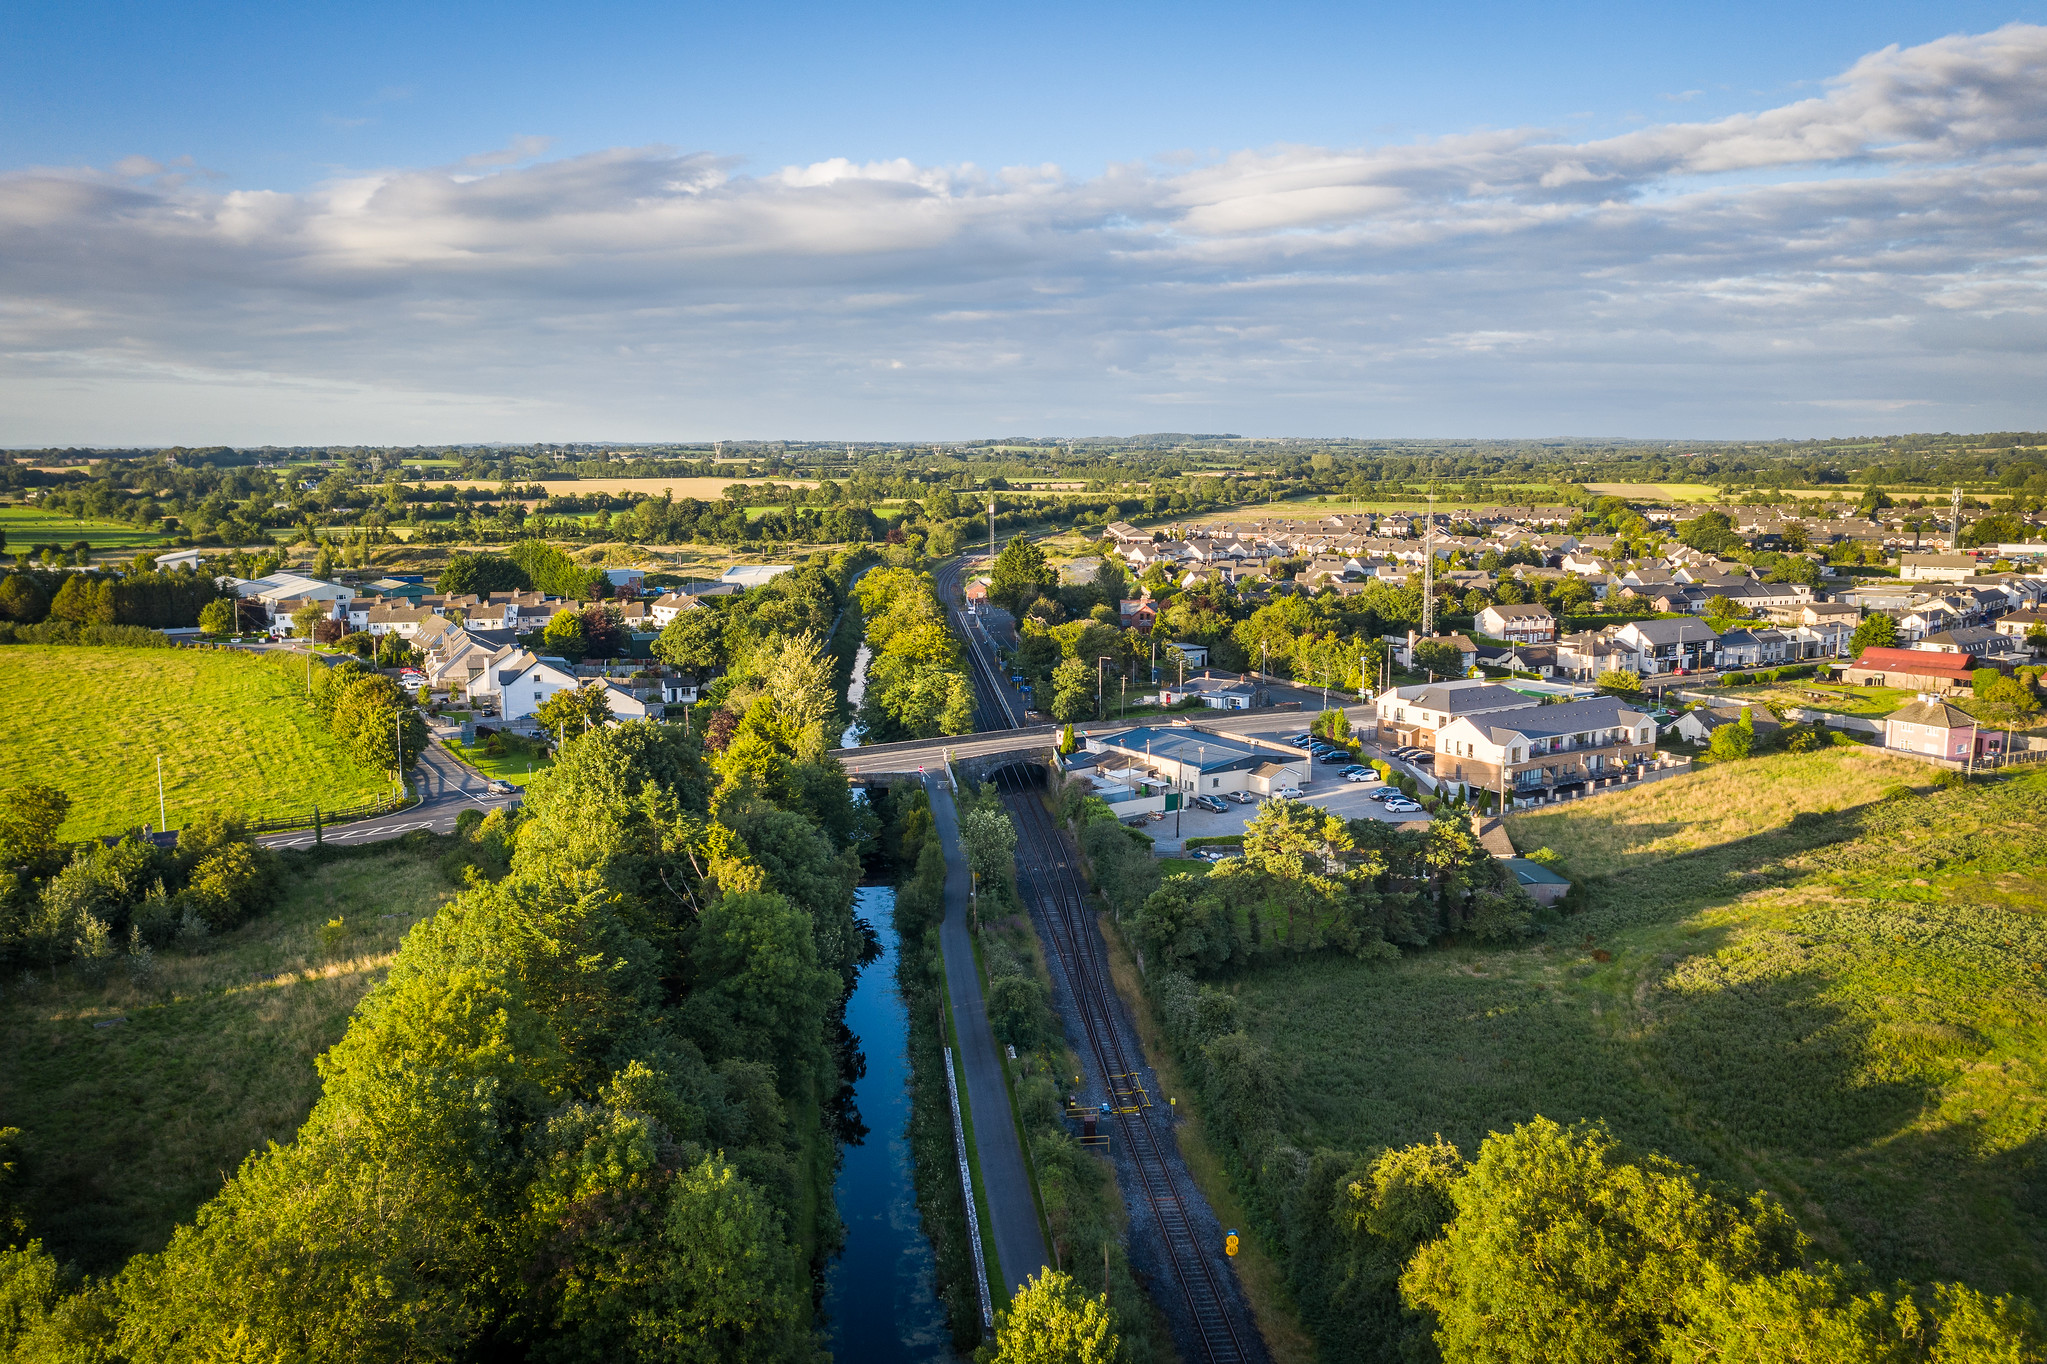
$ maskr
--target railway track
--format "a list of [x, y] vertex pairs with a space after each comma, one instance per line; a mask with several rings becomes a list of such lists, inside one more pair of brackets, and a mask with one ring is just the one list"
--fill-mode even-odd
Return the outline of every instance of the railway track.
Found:
[[[1170, 1166], [1139, 1081], [1141, 1057], [1126, 1046], [1114, 1012], [1118, 1006], [1099, 929], [1086, 903], [1087, 889], [1063, 835], [1033, 790], [1011, 768], [998, 775], [997, 784], [1018, 828], [1018, 866], [1025, 893], [1038, 898], [1055, 960], [1079, 1015], [1086, 1050], [1114, 1113], [1114, 1132], [1135, 1171], [1138, 1188], [1125, 1196], [1143, 1201], [1132, 1211], [1149, 1210], [1163, 1260], [1168, 1267], [1201, 1351], [1193, 1357], [1214, 1364], [1264, 1360], [1262, 1341], [1225, 1285], [1228, 1267], [1216, 1264], [1221, 1245], [1203, 1246], [1189, 1212], [1190, 1179]], [[1133, 1217], [1133, 1232], [1143, 1224]]]
[[1020, 728], [1025, 722], [1021, 707], [1011, 697], [993, 659], [993, 650], [983, 631], [978, 639], [964, 612], [953, 604], [961, 589], [963, 561], [956, 558], [935, 571], [934, 582], [954, 632], [960, 639], [967, 655], [974, 694], [974, 720], [977, 733]]

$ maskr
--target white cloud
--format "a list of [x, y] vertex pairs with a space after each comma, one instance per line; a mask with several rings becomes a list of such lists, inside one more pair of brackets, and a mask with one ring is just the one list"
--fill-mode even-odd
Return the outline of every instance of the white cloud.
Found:
[[535, 136], [445, 167], [353, 173], [306, 193], [203, 190], [137, 156], [106, 171], [40, 168], [0, 178], [0, 442], [548, 438], [738, 434], [940, 436], [985, 432], [1018, 409], [1046, 413], [1047, 429], [1127, 430], [1184, 404], [1212, 423], [1257, 431], [1781, 433], [1787, 409], [1873, 421], [1900, 402], [1948, 430], [2041, 424], [2047, 295], [2047, 28], [2015, 26], [1866, 56], [1811, 98], [1745, 115], [1573, 142], [1539, 130], [1497, 130], [1365, 148], [1269, 147], [1202, 161], [1120, 165], [1084, 180], [1045, 165], [999, 169], [837, 159], [750, 176], [718, 154], [629, 147], [551, 161]]

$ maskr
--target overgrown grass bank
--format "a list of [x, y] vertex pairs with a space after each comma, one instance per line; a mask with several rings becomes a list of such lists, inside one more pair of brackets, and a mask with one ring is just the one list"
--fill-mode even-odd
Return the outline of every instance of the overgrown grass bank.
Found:
[[97, 989], [65, 971], [30, 987], [9, 981], [0, 1014], [0, 1124], [23, 1128], [25, 1153], [20, 1195], [31, 1224], [54, 1252], [91, 1270], [107, 1270], [134, 1253], [160, 1249], [177, 1223], [189, 1219], [249, 1153], [272, 1141], [290, 1142], [320, 1091], [314, 1060], [339, 1039], [356, 1004], [383, 975], [405, 931], [453, 893], [432, 852], [387, 848], [381, 851], [289, 859], [283, 899], [272, 911], [194, 951], [159, 952], [147, 982], [136, 984], [119, 968]]
[[1954, 790], [1894, 789], [1929, 772], [1864, 750], [1842, 749], [1737, 764], [1515, 820], [1516, 843], [1552, 847], [1580, 882], [1578, 911], [1533, 947], [1430, 949], [1378, 968], [1331, 957], [1255, 969], [1220, 984], [1246, 1037], [1265, 1054], [1271, 1127], [1253, 1165], [1233, 1155], [1235, 1173], [1269, 1232], [1297, 1238], [1288, 1270], [1326, 1347], [1343, 1333], [1313, 1242], [1323, 1211], [1293, 1205], [1297, 1181], [1442, 1134], [1470, 1155], [1487, 1135], [1534, 1117], [1606, 1120], [1623, 1139], [1689, 1163], [1734, 1189], [1774, 1191], [1828, 1255], [1863, 1262], [1880, 1280], [1959, 1280], [1987, 1292], [2047, 1296], [2047, 775]]

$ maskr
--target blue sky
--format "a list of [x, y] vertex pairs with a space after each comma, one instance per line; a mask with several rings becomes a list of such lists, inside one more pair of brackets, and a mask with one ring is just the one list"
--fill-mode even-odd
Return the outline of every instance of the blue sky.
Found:
[[2045, 425], [2041, 356], [2042, 33], [2047, 4], [1649, 6], [360, 6], [314, 15], [289, 6], [16, 4], [0, 13], [0, 443], [961, 436], [1223, 428], [1277, 434], [1714, 436]]

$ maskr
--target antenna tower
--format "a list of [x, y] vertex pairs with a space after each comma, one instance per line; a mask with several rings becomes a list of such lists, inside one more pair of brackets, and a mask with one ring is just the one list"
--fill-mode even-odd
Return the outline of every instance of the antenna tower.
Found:
[[989, 552], [991, 567], [995, 556], [995, 524], [996, 506], [994, 497], [991, 493], [988, 500]]
[[1433, 507], [1435, 495], [1432, 491], [1428, 496], [1428, 510], [1426, 516], [1424, 542], [1424, 594], [1422, 606], [1422, 633], [1424, 638], [1433, 638]]

